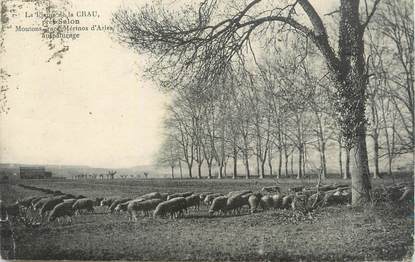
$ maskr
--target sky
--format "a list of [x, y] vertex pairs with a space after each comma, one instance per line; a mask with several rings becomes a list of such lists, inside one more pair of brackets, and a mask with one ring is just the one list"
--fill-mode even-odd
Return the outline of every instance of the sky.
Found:
[[[33, 25], [33, 20], [24, 18], [24, 13], [21, 9], [18, 15], [10, 20], [11, 29], [6, 30], [4, 46], [6, 51], [1, 55], [1, 66], [11, 75], [8, 81], [9, 90], [7, 94], [10, 112], [0, 115], [0, 163], [48, 164], [63, 165], [84, 165], [113, 168], [152, 164], [155, 155], [161, 143], [162, 125], [164, 106], [170, 98], [158, 90], [155, 84], [143, 78], [142, 74], [146, 60], [129, 49], [118, 44], [105, 32], [81, 32], [80, 38], [68, 43], [69, 49], [64, 55], [59, 66], [56, 61], [46, 62], [52, 53], [37, 32], [15, 32], [13, 25]], [[111, 13], [120, 6], [127, 6], [131, 3], [120, 0], [103, 1], [99, 0], [68, 0], [73, 4], [69, 9], [74, 11], [87, 10], [96, 10], [100, 14], [100, 18], [82, 18], [81, 23], [85, 25], [99, 24], [110, 25]], [[318, 10], [325, 10], [329, 0], [321, 1], [314, 1]]]

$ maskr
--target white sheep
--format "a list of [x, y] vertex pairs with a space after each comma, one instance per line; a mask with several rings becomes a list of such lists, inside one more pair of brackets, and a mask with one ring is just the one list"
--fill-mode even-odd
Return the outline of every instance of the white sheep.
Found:
[[94, 205], [95, 201], [91, 199], [87, 198], [81, 198], [83, 199], [78, 199], [72, 206], [73, 209], [75, 213], [80, 214], [81, 214], [81, 211], [86, 210], [84, 211], [90, 212], [94, 212]]
[[278, 209], [282, 207], [282, 200], [284, 196], [284, 195], [279, 194], [276, 194], [272, 195], [273, 208], [276, 209]]
[[194, 194], [185, 198], [186, 202], [186, 207], [188, 208], [193, 207], [198, 210], [199, 210], [200, 202], [200, 196], [196, 194]]
[[273, 201], [272, 197], [268, 195], [265, 195], [261, 197], [260, 200], [259, 204], [260, 206], [263, 210], [267, 210], [272, 207], [273, 207]]
[[160, 203], [156, 208], [153, 214], [153, 217], [164, 217], [168, 214], [169, 214], [171, 218], [178, 217], [179, 215], [183, 215], [183, 210], [186, 210], [186, 201], [184, 197], [178, 197]]
[[287, 195], [283, 197], [282, 201], [281, 208], [285, 209], [289, 209], [291, 205], [294, 198], [294, 195]]
[[51, 222], [55, 220], [57, 217], [58, 221], [59, 223], [60, 221], [58, 220], [62, 217], [69, 217], [69, 222], [73, 221], [71, 219], [72, 215], [73, 217], [74, 211], [72, 207], [72, 203], [68, 201], [69, 202], [63, 202], [55, 206], [52, 210], [49, 215], [48, 221]]
[[209, 204], [210, 206], [214, 198], [218, 197], [219, 196], [224, 196], [220, 193], [212, 193], [214, 194], [210, 194], [206, 196], [203, 202], [204, 202], [204, 204], [208, 206]]
[[257, 210], [260, 200], [262, 196], [261, 194], [253, 194], [249, 196], [248, 201], [250, 207], [250, 211], [251, 213], [255, 213]]
[[208, 215], [212, 215], [216, 212], [226, 214], [227, 210], [227, 204], [228, 198], [224, 196], [219, 196], [215, 198], [214, 198], [208, 212], [210, 214]]
[[227, 201], [226, 207], [227, 211], [239, 213], [241, 208], [246, 205], [249, 205], [248, 201], [249, 195], [247, 194], [243, 195], [239, 195], [233, 196], [228, 198]]
[[167, 198], [167, 200], [174, 199], [172, 198], [182, 197], [184, 198], [192, 195], [194, 193], [192, 192], [186, 192], [182, 193], [178, 193], [170, 194]]
[[205, 197], [208, 195], [213, 194], [213, 192], [203, 192], [199, 194], [200, 200], [200, 201], [204, 201]]
[[133, 199], [129, 198], [120, 198], [122, 199], [118, 199], [114, 201], [113, 201], [109, 208], [111, 214], [112, 213], [114, 212], [116, 207], [120, 204], [125, 203]]
[[139, 201], [130, 201], [127, 206], [127, 210], [129, 215], [129, 218], [136, 221], [138, 217], [138, 212], [140, 212], [140, 211], [144, 213], [144, 215], [148, 215], [148, 212], [154, 210], [159, 204], [163, 202], [163, 200], [159, 199], [147, 199], [149, 200]]

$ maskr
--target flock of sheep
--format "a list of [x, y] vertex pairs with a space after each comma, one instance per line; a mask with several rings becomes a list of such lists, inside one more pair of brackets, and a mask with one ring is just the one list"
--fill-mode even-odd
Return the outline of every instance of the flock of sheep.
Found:
[[[240, 214], [243, 208], [247, 207], [250, 213], [255, 213], [260, 209], [264, 210], [273, 209], [304, 209], [309, 210], [317, 205], [326, 205], [350, 202], [350, 188], [346, 185], [327, 186], [316, 188], [294, 187], [286, 194], [281, 193], [279, 187], [264, 187], [260, 192], [254, 192], [249, 190], [233, 191], [226, 194], [209, 192], [196, 193], [192, 192], [176, 193], [171, 194], [167, 193], [153, 192], [134, 198], [123, 198], [119, 197], [99, 198], [92, 199], [81, 195], [77, 196], [56, 191], [29, 186], [20, 185], [33, 190], [39, 190], [53, 196], [34, 196], [18, 200], [14, 205], [15, 213], [21, 212], [35, 214], [44, 220], [51, 222], [55, 220], [70, 222], [72, 216], [94, 211], [96, 207], [106, 208], [109, 213], [118, 213], [125, 212], [130, 220], [137, 221], [141, 213], [145, 216], [179, 218], [185, 216], [189, 209], [199, 210], [201, 206], [206, 206], [208, 215], [221, 214]], [[13, 210], [13, 206], [8, 206], [9, 211]]]

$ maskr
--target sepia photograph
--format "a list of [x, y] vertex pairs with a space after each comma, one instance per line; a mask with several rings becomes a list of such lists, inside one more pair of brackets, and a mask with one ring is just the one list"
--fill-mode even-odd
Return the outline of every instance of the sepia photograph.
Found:
[[79, 261], [414, 261], [414, 154], [415, 138], [414, 53], [414, 0], [38, 0], [1, 0], [0, 28], [0, 260]]

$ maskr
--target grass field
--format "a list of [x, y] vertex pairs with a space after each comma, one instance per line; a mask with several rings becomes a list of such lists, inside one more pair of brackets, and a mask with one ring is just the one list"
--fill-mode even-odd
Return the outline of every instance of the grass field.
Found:
[[[37, 228], [28, 228], [16, 222], [13, 224], [16, 246], [16, 258], [21, 259], [129, 260], [212, 261], [298, 261], [391, 260], [411, 259], [413, 250], [413, 210], [407, 205], [394, 206], [387, 203], [380, 203], [375, 207], [359, 209], [344, 206], [328, 207], [317, 210], [309, 216], [290, 210], [275, 210], [249, 214], [247, 209], [239, 216], [207, 216], [207, 207], [203, 207], [200, 211], [190, 211], [183, 219], [164, 219], [142, 218], [137, 222], [128, 221], [125, 214], [107, 214], [102, 208], [97, 208], [95, 214], [75, 216], [71, 224], [64, 225], [56, 223], [44, 224]], [[202, 191], [225, 192], [241, 189], [258, 190], [264, 186], [275, 185], [275, 180], [174, 180], [162, 179], [134, 180], [39, 180], [22, 182], [28, 184], [74, 194], [80, 194], [90, 197], [123, 196], [133, 197], [154, 191], [167, 192]], [[17, 199], [42, 193], [10, 184], [1, 184], [1, 200], [11, 204]], [[284, 192], [288, 187], [315, 182], [311, 180], [298, 181], [281, 179], [280, 185]], [[378, 180], [373, 182], [375, 187], [391, 184], [391, 180]], [[325, 183], [345, 182], [341, 180], [330, 180]]]

